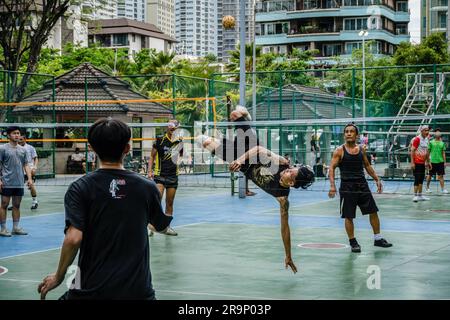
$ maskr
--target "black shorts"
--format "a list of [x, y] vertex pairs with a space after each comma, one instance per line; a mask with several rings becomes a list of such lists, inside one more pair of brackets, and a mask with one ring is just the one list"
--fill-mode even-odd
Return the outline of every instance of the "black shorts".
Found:
[[[230, 163], [232, 162], [254, 147], [259, 145], [259, 140], [256, 135], [251, 129], [250, 126], [245, 126], [237, 125], [235, 130], [241, 130], [246, 133], [244, 137], [235, 137], [233, 141], [225, 138], [221, 140], [221, 145], [217, 149], [213, 151], [213, 155], [214, 155], [225, 161]], [[245, 119], [241, 118], [236, 121], [244, 121]], [[237, 131], [237, 134], [242, 134], [242, 132]]]
[[340, 197], [340, 212], [342, 218], [356, 218], [356, 208], [359, 207], [363, 215], [375, 213], [379, 211], [367, 182], [368, 181], [342, 181], [339, 189]]
[[415, 168], [413, 172], [415, 178], [414, 182], [414, 186], [416, 186], [423, 185], [423, 184], [425, 177], [425, 164], [415, 164]]
[[176, 176], [156, 176], [154, 177], [154, 181], [156, 184], [160, 184], [164, 186], [166, 189], [169, 188], [175, 188], [175, 190], [178, 186], [178, 176], [174, 175]]
[[429, 170], [429, 175], [432, 176], [436, 175], [441, 176], [445, 175], [445, 164], [443, 163], [432, 163], [432, 167], [430, 171]]
[[3, 187], [0, 193], [1, 195], [6, 197], [17, 196], [23, 196], [24, 194], [24, 188], [7, 188]]

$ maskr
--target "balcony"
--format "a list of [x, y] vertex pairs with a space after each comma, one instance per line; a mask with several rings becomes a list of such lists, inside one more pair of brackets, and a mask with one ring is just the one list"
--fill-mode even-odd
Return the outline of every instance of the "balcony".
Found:
[[[347, 17], [365, 17], [368, 15], [367, 11], [367, 7], [340, 7], [342, 8], [321, 9], [297, 11], [285, 12], [279, 12], [261, 13], [256, 15], [256, 22], [259, 23], [281, 21], [289, 21], [298, 19], [317, 18], [331, 18], [338, 17], [342, 18]], [[398, 11], [394, 11], [381, 5], [379, 14], [395, 22], [403, 22], [408, 23], [410, 20], [410, 16], [408, 12]]]
[[[296, 33], [288, 34], [268, 35], [256, 36], [256, 44], [265, 46], [272, 45], [284, 45], [297, 43], [318, 42], [329, 42], [350, 41], [357, 42], [362, 40], [357, 31], [350, 31], [340, 30], [342, 31], [329, 32], [326, 30], [320, 30], [310, 29], [311, 33]], [[409, 34], [400, 34], [398, 35], [386, 30], [371, 30], [368, 37], [366, 39], [367, 41], [374, 40], [383, 40], [389, 43], [396, 45], [400, 44], [402, 42], [411, 40]], [[311, 32], [315, 31], [315, 33]]]

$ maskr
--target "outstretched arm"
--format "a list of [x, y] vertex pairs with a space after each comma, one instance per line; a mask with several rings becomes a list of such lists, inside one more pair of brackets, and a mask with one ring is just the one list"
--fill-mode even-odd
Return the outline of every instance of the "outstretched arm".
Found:
[[153, 177], [153, 166], [154, 162], [157, 152], [156, 148], [154, 147], [153, 146], [151, 153], [148, 166], [148, 176], [151, 180]]
[[334, 198], [336, 194], [335, 175], [335, 170], [336, 168], [339, 164], [341, 160], [343, 150], [341, 146], [334, 151], [332, 159], [329, 168], [329, 173], [330, 185], [329, 196], [330, 198]]
[[72, 226], [70, 226], [66, 232], [61, 252], [59, 264], [56, 273], [48, 276], [40, 283], [38, 287], [38, 291], [41, 295], [41, 299], [45, 300], [47, 293], [60, 285], [64, 279], [67, 269], [72, 263], [76, 256], [82, 241], [83, 235], [82, 231], [79, 230]]
[[382, 185], [381, 181], [377, 175], [375, 171], [371, 165], [370, 161], [368, 159], [366, 151], [366, 147], [365, 144], [362, 148], [363, 154], [363, 160], [364, 166], [368, 174], [373, 178], [377, 185], [377, 192], [380, 193], [382, 192]]
[[292, 260], [291, 250], [291, 246], [290, 229], [288, 220], [289, 202], [287, 197], [278, 197], [277, 199], [280, 204], [281, 228], [281, 233], [284, 246], [285, 250], [285, 264], [286, 270], [289, 266], [295, 274], [298, 270]]

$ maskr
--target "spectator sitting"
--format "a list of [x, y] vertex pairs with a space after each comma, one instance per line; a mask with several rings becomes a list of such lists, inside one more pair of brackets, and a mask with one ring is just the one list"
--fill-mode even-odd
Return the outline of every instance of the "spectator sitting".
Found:
[[85, 158], [84, 154], [80, 153], [80, 149], [78, 148], [76, 148], [75, 151], [75, 153], [71, 155], [71, 160], [75, 162], [75, 163], [79, 163], [81, 167], [81, 165]]

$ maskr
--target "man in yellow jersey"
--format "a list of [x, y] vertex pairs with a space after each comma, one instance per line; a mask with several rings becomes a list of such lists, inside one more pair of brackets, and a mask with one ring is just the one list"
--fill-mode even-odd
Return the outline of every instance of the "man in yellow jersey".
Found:
[[[178, 184], [178, 172], [179, 174], [178, 162], [179, 156], [183, 156], [182, 141], [181, 137], [177, 138], [174, 137], [174, 132], [179, 126], [178, 120], [170, 120], [165, 135], [157, 138], [153, 146], [149, 162], [148, 177], [156, 183], [161, 195], [161, 200], [166, 190], [166, 202], [165, 211], [166, 215], [173, 216], [173, 205]], [[177, 233], [170, 226], [165, 232], [166, 235], [177, 236]], [[153, 235], [153, 231], [150, 231], [149, 236]]]

